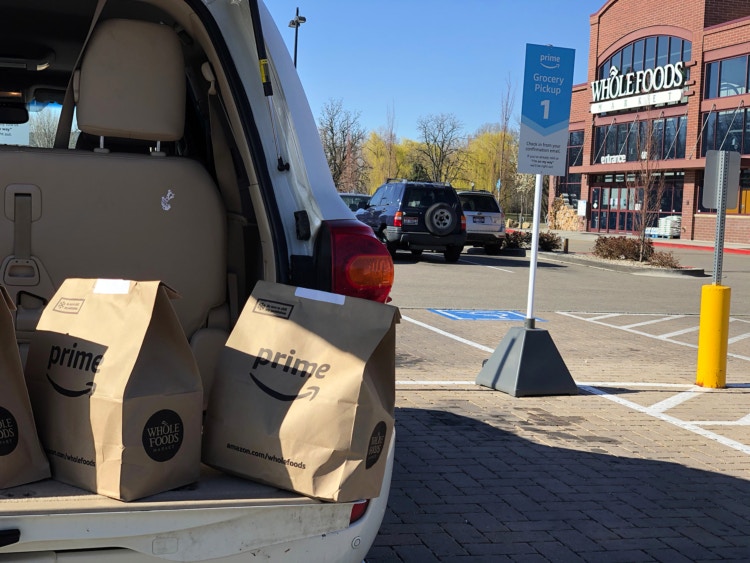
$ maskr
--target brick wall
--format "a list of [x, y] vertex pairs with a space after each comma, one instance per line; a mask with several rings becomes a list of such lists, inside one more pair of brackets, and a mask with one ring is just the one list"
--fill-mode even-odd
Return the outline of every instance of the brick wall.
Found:
[[[601, 54], [632, 32], [638, 32], [651, 27], [668, 25], [691, 31], [699, 31], [703, 29], [704, 3], [708, 0], [662, 0], [655, 2], [648, 0], [609, 0], [598, 13], [591, 16], [591, 30], [590, 53]], [[589, 69], [590, 80], [593, 80], [596, 63], [590, 55], [590, 63], [594, 62]], [[747, 4], [746, 0], [741, 2]]]
[[[746, 243], [750, 242], [750, 216], [727, 215], [725, 225], [725, 242], [732, 243]], [[694, 233], [693, 240], [706, 241], [715, 241], [716, 217], [714, 214], [695, 214], [693, 218], [694, 220]]]
[[705, 13], [705, 27], [708, 27], [745, 17], [750, 16], [750, 3], [746, 0], [706, 0]]
[[[709, 51], [721, 48], [747, 43], [750, 39], [750, 20], [743, 19], [738, 21], [727, 24], [718, 28], [714, 28], [705, 32], [704, 43], [703, 47], [704, 51]], [[750, 2], [747, 2], [749, 7]]]

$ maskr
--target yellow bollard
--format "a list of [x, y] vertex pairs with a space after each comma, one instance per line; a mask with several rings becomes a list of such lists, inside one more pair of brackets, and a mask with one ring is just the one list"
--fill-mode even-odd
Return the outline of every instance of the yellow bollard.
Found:
[[700, 315], [696, 386], [712, 388], [724, 388], [726, 384], [726, 373], [729, 321], [731, 288], [718, 285], [704, 285], [702, 289]]

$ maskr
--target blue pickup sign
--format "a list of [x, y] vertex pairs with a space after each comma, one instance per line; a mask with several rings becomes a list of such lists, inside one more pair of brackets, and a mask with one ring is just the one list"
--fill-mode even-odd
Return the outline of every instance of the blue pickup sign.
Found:
[[561, 176], [566, 174], [566, 159], [575, 52], [573, 49], [527, 44], [524, 77], [521, 124], [519, 139], [518, 171], [524, 173]]

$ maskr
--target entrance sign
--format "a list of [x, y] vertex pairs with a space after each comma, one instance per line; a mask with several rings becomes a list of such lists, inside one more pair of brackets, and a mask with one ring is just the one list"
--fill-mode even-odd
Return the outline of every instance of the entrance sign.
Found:
[[522, 110], [519, 144], [518, 171], [524, 173], [562, 176], [566, 174], [566, 159], [575, 52], [573, 49], [527, 44], [523, 91]]

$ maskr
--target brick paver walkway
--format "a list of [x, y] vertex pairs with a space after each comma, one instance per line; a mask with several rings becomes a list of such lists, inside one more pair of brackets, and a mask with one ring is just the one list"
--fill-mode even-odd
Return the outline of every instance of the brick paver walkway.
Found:
[[[558, 313], [545, 313], [546, 325], [576, 382], [603, 394], [515, 398], [500, 392], [471, 384], [488, 352], [405, 320], [399, 325], [397, 380], [397, 451], [389, 509], [367, 562], [489, 561], [613, 562], [750, 561], [750, 388], [750, 362], [733, 357], [728, 362], [728, 389], [704, 392], [690, 388], [695, 380], [695, 349], [618, 329], [616, 319], [608, 327]], [[425, 310], [401, 310], [405, 316], [493, 350], [510, 323], [449, 321]]]

